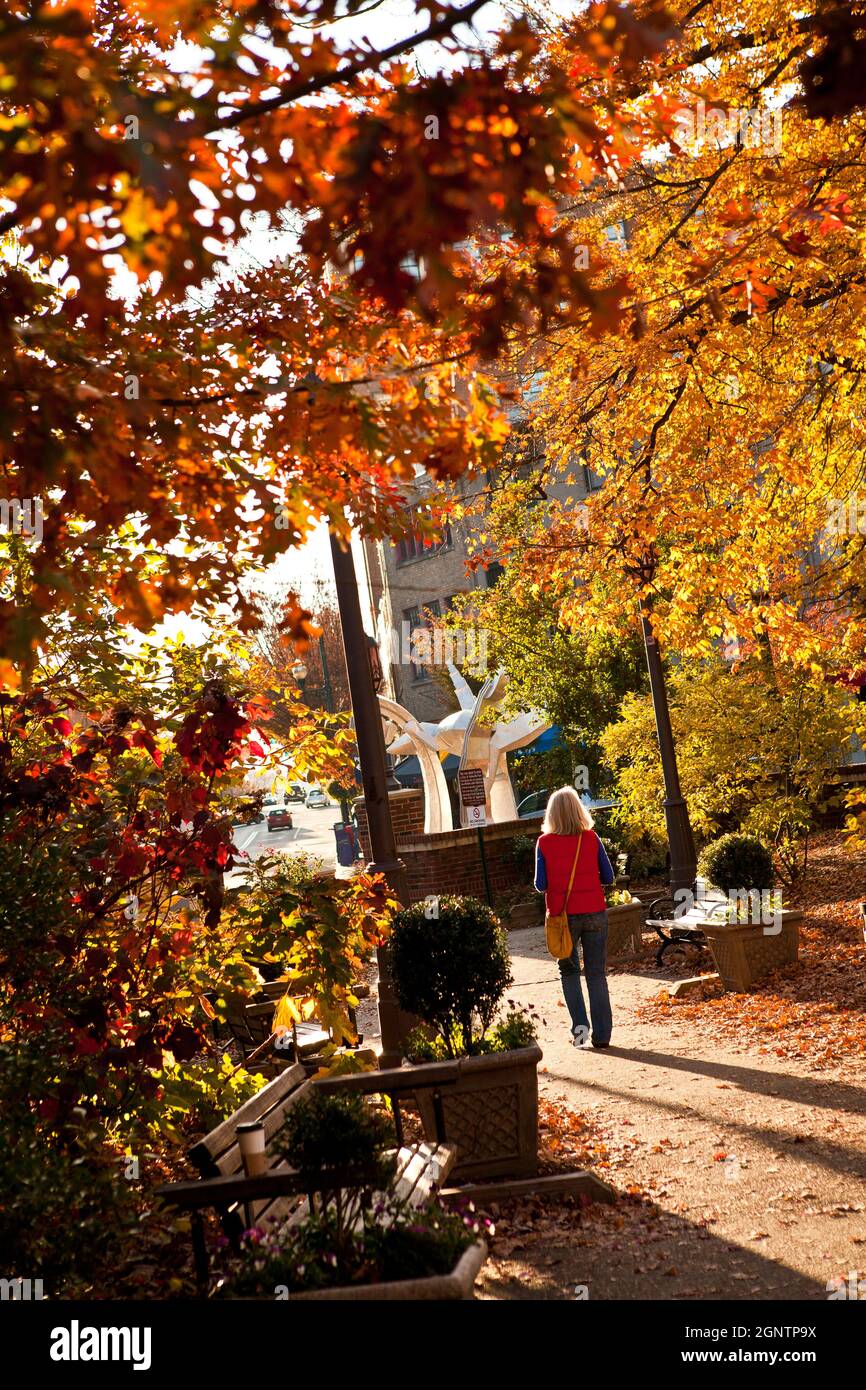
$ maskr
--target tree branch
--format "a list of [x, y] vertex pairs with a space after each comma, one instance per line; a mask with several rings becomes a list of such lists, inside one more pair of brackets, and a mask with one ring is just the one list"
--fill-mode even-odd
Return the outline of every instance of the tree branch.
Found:
[[488, 0], [469, 0], [466, 4], [447, 13], [419, 33], [400, 40], [383, 50], [364, 55], [331, 72], [322, 72], [313, 77], [291, 83], [275, 96], [256, 103], [251, 103], [230, 115], [215, 127], [213, 133], [219, 130], [235, 128], [242, 123], [347, 81], [365, 71], [379, 68], [386, 62], [424, 43], [440, 39], [451, 33], [459, 24], [468, 22]]

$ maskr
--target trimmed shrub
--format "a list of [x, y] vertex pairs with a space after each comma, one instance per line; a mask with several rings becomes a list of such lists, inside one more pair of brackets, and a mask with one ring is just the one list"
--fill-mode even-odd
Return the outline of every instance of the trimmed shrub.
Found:
[[278, 1147], [283, 1157], [302, 1174], [319, 1177], [330, 1169], [356, 1169], [365, 1180], [369, 1173], [381, 1167], [385, 1151], [394, 1146], [394, 1131], [386, 1116], [365, 1103], [361, 1096], [353, 1094], [328, 1096], [315, 1091], [302, 1098], [289, 1110], [279, 1136]]
[[765, 845], [753, 836], [738, 834], [729, 834], [721, 837], [707, 846], [699, 857], [699, 873], [725, 893], [739, 889], [746, 890], [768, 888], [774, 884], [775, 876], [772, 855]]
[[394, 987], [400, 1007], [419, 1016], [440, 1038], [447, 1056], [452, 1057], [479, 1052], [484, 1034], [492, 1023], [498, 1006], [512, 979], [506, 934], [489, 907], [472, 897], [446, 896], [438, 900], [438, 915], [429, 918], [427, 905], [418, 903], [400, 912], [394, 920], [390, 946]]

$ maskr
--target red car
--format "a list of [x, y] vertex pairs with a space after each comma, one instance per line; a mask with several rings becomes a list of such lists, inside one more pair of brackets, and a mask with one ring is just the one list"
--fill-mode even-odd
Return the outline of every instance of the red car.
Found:
[[269, 810], [267, 818], [267, 827], [269, 832], [276, 830], [289, 829], [293, 828], [293, 822], [291, 812], [285, 807]]

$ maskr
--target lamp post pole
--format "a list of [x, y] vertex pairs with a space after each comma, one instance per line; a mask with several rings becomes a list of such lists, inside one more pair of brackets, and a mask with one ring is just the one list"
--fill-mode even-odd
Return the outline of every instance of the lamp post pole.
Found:
[[[405, 866], [398, 858], [388, 795], [388, 780], [383, 726], [368, 653], [368, 640], [363, 625], [356, 574], [350, 546], [343, 548], [332, 533], [330, 541], [363, 790], [372, 855], [368, 871], [382, 873], [395, 897], [404, 905], [410, 903]], [[382, 1047], [380, 1067], [398, 1066], [402, 1058], [401, 1041], [413, 1021], [400, 1010], [394, 995], [387, 946], [378, 949], [379, 979], [378, 1006]]]
[[641, 618], [653, 706], [660, 751], [665, 790], [664, 809], [670, 852], [670, 882], [672, 894], [684, 889], [694, 893], [696, 870], [696, 851], [686, 803], [681, 790], [666, 687], [659, 646], [646, 613], [641, 606]]

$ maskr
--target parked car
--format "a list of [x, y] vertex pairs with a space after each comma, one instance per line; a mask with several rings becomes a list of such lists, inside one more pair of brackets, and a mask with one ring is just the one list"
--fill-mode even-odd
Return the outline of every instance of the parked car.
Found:
[[269, 833], [275, 830], [289, 829], [293, 828], [293, 821], [291, 813], [285, 806], [272, 809], [268, 812], [267, 825]]
[[293, 784], [286, 792], [284, 796], [284, 804], [296, 803], [303, 804], [305, 800], [305, 791], [303, 787], [297, 784]]
[[543, 816], [550, 794], [547, 788], [543, 790], [531, 793], [522, 799], [517, 805], [517, 813], [520, 818], [530, 818], [538, 816]]
[[279, 800], [277, 796], [273, 794], [268, 794], [263, 799], [262, 804], [266, 807], [275, 807], [279, 805]]
[[331, 804], [324, 792], [319, 789], [314, 788], [309, 791], [306, 796], [305, 803], [306, 808], [311, 809], [318, 809], [327, 807]]
[[[517, 810], [519, 818], [531, 818], [543, 816], [551, 793], [547, 788], [528, 795], [518, 803]], [[619, 801], [612, 800], [607, 798], [597, 799], [588, 791], [579, 792], [581, 800], [586, 808], [593, 814], [609, 810], [619, 805]]]

